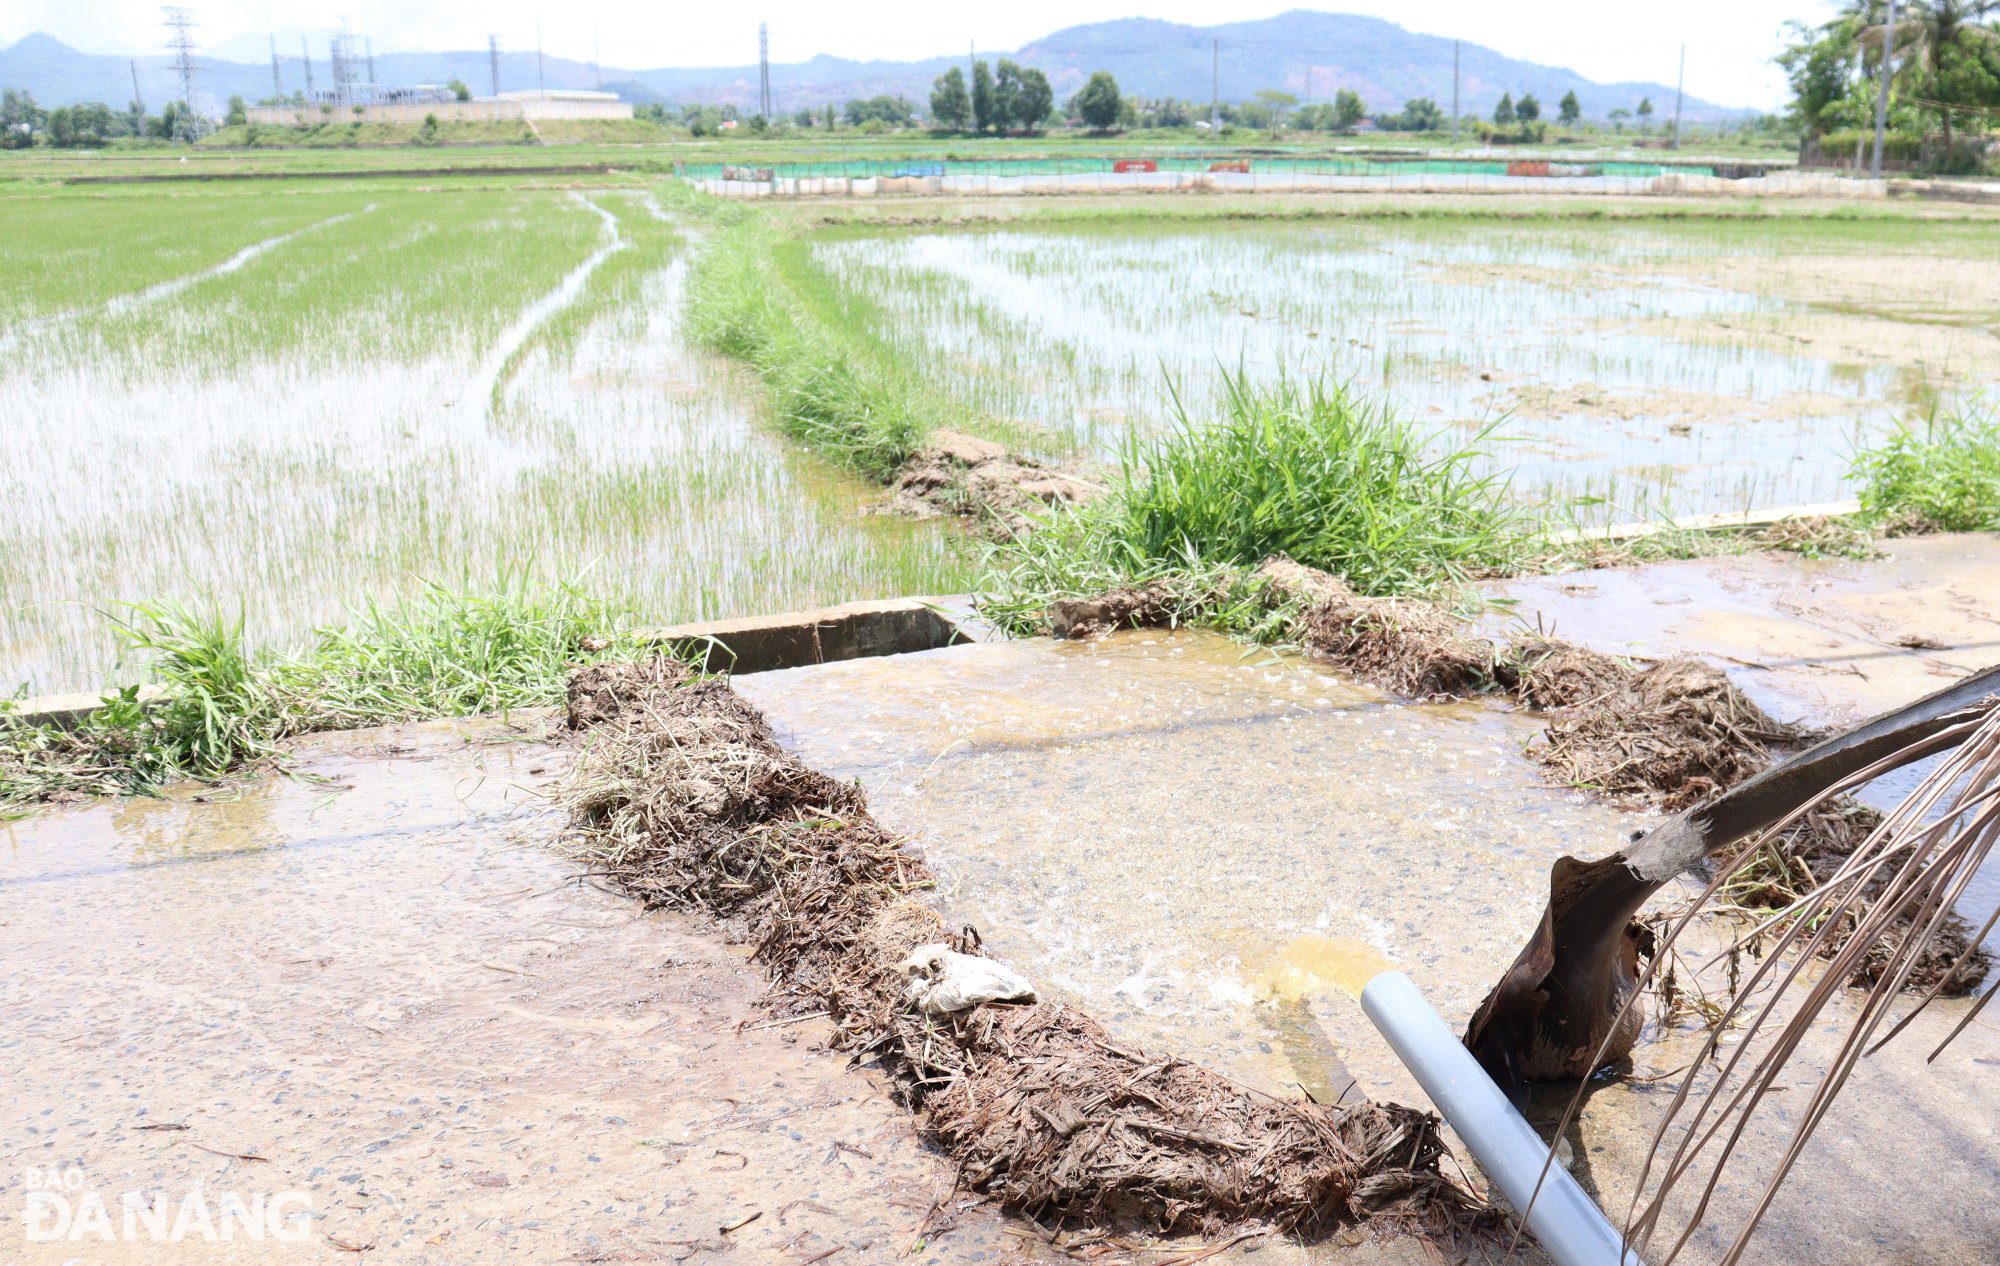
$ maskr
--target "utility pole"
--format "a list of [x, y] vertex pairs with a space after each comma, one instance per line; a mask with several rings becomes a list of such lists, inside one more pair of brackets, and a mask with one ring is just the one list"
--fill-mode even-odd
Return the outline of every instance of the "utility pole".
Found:
[[496, 34], [489, 34], [489, 61], [492, 95], [497, 98], [500, 92], [500, 60]]
[[544, 100], [546, 96], [542, 43], [541, 21], [538, 14], [536, 21], [536, 44], [538, 93]]
[[1893, 67], [1893, 48], [1896, 24], [1897, 0], [1889, 0], [1884, 38], [1876, 107], [1871, 177], [1881, 180], [1888, 94]]
[[269, 36], [270, 54], [274, 90], [274, 94], [281, 99], [284, 94], [282, 86], [280, 68], [280, 60], [276, 50], [274, 33]]
[[593, 23], [593, 72], [595, 88], [601, 90], [602, 86], [601, 63], [601, 43], [599, 27]]
[[170, 33], [168, 46], [174, 57], [174, 68], [180, 83], [182, 99], [182, 112], [177, 118], [176, 131], [189, 141], [199, 138], [200, 128], [194, 110], [196, 72], [193, 36], [194, 22], [188, 9], [176, 6], [169, 6], [162, 9]]
[[1455, 147], [1459, 140], [1460, 117], [1460, 41], [1454, 39], [1454, 60], [1451, 129], [1452, 143]]
[[307, 98], [310, 100], [314, 94], [314, 84], [311, 67], [311, 61], [306, 39], [302, 34], [301, 39], [301, 58], [306, 85]]
[[133, 103], [135, 115], [135, 133], [143, 131], [145, 112], [144, 102], [140, 90], [136, 66], [136, 59], [129, 59], [128, 63], [130, 70], [133, 88]]
[[364, 44], [367, 72], [367, 81], [371, 88], [377, 83], [372, 51], [372, 37], [364, 37]]
[[771, 107], [771, 99], [768, 54], [768, 28], [766, 23], [759, 22], [759, 33], [760, 90], [759, 101], [759, 113], [768, 121], [770, 117]]
[[1211, 135], [1215, 133], [1219, 124], [1219, 38], [1212, 38], [1212, 87], [1210, 121]]
[[1685, 44], [1680, 48], [1679, 69], [1677, 77], [1675, 114], [1674, 118], [1672, 146], [1673, 150], [1679, 150], [1681, 145], [1681, 126], [1685, 64]]

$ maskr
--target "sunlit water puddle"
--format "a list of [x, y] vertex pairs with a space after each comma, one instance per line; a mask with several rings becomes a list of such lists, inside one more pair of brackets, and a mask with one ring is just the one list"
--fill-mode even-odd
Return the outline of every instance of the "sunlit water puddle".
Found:
[[[1538, 726], [1532, 717], [1481, 704], [1403, 706], [1312, 665], [1203, 634], [1134, 632], [1090, 643], [1004, 642], [746, 677], [737, 682], [811, 765], [861, 781], [884, 824], [917, 837], [942, 879], [939, 904], [1053, 996], [1090, 1010], [1121, 1039], [1197, 1060], [1272, 1093], [1425, 1100], [1355, 1004], [1351, 993], [1385, 963], [1407, 970], [1456, 1029], [1526, 939], [1546, 897], [1548, 867], [1560, 854], [1604, 855], [1644, 821], [1547, 785], [1519, 752]], [[1845, 1121], [1831, 1126], [1773, 1215], [1754, 1261], [1880, 1262], [1922, 1240], [1931, 1261], [1991, 1261], [2000, 1249], [2000, 1226], [1931, 1180], [1938, 1168], [1987, 1185], [2000, 1170], [2000, 1145], [1982, 1112], [1967, 1121], [2000, 1058], [1990, 1030], [1976, 1030], [1930, 1074], [1917, 1070], [1918, 1035], [1856, 1078]], [[1610, 1084], [1594, 1095], [1574, 1136], [1583, 1174], [1619, 1212], [1673, 1080]], [[1697, 1052], [1701, 1030], [1685, 1018], [1664, 1031], [1652, 1024], [1635, 1060], [1642, 1078], [1682, 1068]], [[1774, 1155], [1789, 1126], [1780, 1094], [1771, 1120], [1751, 1131], [1760, 1156]], [[1685, 1260], [1710, 1260], [1728, 1238], [1724, 1211]], [[1934, 1041], [1959, 1013], [1955, 1003], [1917, 1025]], [[1736, 1181], [1721, 1202], [1737, 1212], [1756, 1189]], [[1893, 1205], [1855, 1202], [1863, 1178], [1872, 1200], [1897, 1192]], [[1931, 1167], [1898, 1172], [1892, 1156]]]

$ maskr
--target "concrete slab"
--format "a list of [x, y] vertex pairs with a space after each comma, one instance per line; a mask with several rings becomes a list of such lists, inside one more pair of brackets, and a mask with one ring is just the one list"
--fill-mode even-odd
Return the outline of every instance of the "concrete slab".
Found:
[[941, 603], [911, 598], [858, 602], [800, 612], [699, 622], [639, 631], [639, 639], [673, 650], [710, 671], [727, 671], [742, 675], [864, 657], [901, 654], [947, 646], [966, 640]]
[[[823, 1049], [819, 1022], [766, 1026], [762, 979], [700, 919], [640, 911], [630, 900], [574, 882], [574, 869], [547, 847], [553, 825], [531, 789], [567, 757], [527, 732], [484, 721], [329, 736], [305, 744], [301, 769], [332, 783], [272, 779], [233, 793], [88, 805], [0, 828], [0, 1013], [0, 1263], [425, 1263], [703, 1260], [963, 1263], [1059, 1259], [987, 1209], [960, 1214], [957, 1228], [919, 1244], [915, 1232], [952, 1180], [880, 1083]], [[66, 1237], [53, 1212], [22, 1221], [51, 1172], [73, 1208], [96, 1192], [119, 1236], [119, 1197], [129, 1191], [162, 1195], [177, 1209], [197, 1189], [210, 1201], [299, 1193], [314, 1219], [306, 1242], [181, 1239]]]
[[[943, 878], [938, 901], [1050, 994], [1085, 1006], [1127, 1040], [1190, 1057], [1273, 1093], [1354, 1094], [1426, 1102], [1345, 990], [1386, 959], [1408, 970], [1457, 1028], [1529, 934], [1545, 898], [1549, 863], [1563, 853], [1603, 855], [1643, 822], [1547, 785], [1518, 751], [1540, 725], [1533, 717], [1482, 704], [1403, 706], [1314, 665], [1201, 634], [1130, 632], [1092, 643], [1003, 642], [761, 675], [739, 683], [812, 765], [862, 782], [882, 823], [913, 835]], [[1935, 1066], [1920, 1058], [1966, 1006], [1945, 1003], [1864, 1069], [1744, 1260], [1766, 1264], [1987, 1263], [2000, 1259], [2000, 1217], [1978, 1193], [2000, 1176], [2000, 1130], [1985, 1107], [2000, 1090], [2000, 1030], [1976, 1026]], [[1649, 1025], [1636, 1057], [1638, 1079], [1598, 1087], [1570, 1137], [1580, 1176], [1616, 1214], [1623, 1209], [1662, 1107], [1704, 1036], [1698, 1020], [1685, 1014]], [[1727, 1187], [1681, 1262], [1717, 1261], [1756, 1192], [1757, 1161]], [[1745, 1136], [1752, 1157], [1775, 1156], [1791, 1130], [1783, 1094]], [[1795, 1079], [1803, 1085], [1837, 1040], [1832, 1026], [1809, 1043]], [[1267, 1245], [1258, 1261], [1324, 1261], [1333, 1249]], [[1688, 946], [1684, 985], [1717, 949], [1713, 939]], [[1559, 1115], [1564, 1093], [1538, 1111]]]

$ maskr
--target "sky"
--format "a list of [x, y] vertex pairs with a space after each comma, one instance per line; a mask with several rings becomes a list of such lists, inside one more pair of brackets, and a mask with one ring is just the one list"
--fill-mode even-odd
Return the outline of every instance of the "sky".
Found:
[[[374, 41], [376, 50], [479, 48], [493, 31], [505, 47], [533, 47], [539, 21], [543, 49], [555, 55], [592, 61], [594, 32], [604, 65], [631, 68], [754, 64], [758, 20], [769, 22], [773, 62], [801, 61], [816, 54], [904, 60], [962, 51], [972, 40], [982, 49], [1004, 53], [1067, 26], [1136, 15], [1198, 25], [1255, 19], [1302, 7], [1382, 17], [1418, 32], [1479, 42], [1509, 56], [1572, 69], [1595, 81], [1647, 80], [1673, 84], [1680, 47], [1687, 46], [1686, 90], [1695, 96], [1730, 106], [1775, 109], [1785, 101], [1783, 77], [1771, 62], [1786, 20], [1825, 21], [1833, 12], [1832, 0], [1541, 0], [1509, 4], [1483, 0], [1433, 0], [1419, 10], [1404, 0], [1343, 0], [1338, 4], [1303, 6], [1295, 0], [1242, 0], [1227, 6], [1193, 0], [1016, 0], [1005, 6], [948, 5], [926, 0], [831, 4], [823, 0], [759, 0], [754, 4], [622, 4], [577, 0], [558, 5], [541, 0], [341, 0], [336, 7], [307, 9], [257, 0], [184, 0], [199, 24], [198, 37], [205, 45], [273, 31], [327, 28], [339, 13]], [[161, 13], [154, 0], [8, 0], [0, 9], [0, 44], [40, 29], [87, 52], [158, 52]]]

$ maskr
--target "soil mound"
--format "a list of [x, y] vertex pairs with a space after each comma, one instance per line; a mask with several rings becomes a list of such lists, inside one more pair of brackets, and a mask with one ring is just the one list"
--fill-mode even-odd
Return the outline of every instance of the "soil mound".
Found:
[[1097, 597], [1057, 600], [1050, 607], [1051, 632], [1056, 638], [1073, 640], [1096, 636], [1121, 628], [1159, 627], [1172, 623], [1169, 596], [1162, 588], [1117, 588]]
[[828, 1013], [845, 1048], [878, 1061], [973, 1185], [1032, 1215], [1130, 1221], [1164, 1231], [1211, 1230], [1250, 1219], [1309, 1236], [1365, 1218], [1379, 1225], [1443, 1236], [1488, 1220], [1489, 1208], [1440, 1173], [1438, 1122], [1428, 1114], [1390, 1105], [1297, 1102], [1256, 1094], [1192, 1064], [1122, 1048], [1085, 1016], [1063, 1005], [986, 1003], [946, 1017], [926, 1016], [910, 1004], [901, 963], [916, 945], [944, 941], [960, 953], [978, 953], [976, 933], [949, 936], [918, 895], [933, 879], [917, 852], [875, 824], [858, 789], [813, 771], [777, 747], [763, 718], [722, 682], [693, 680], [670, 666], [580, 669], [572, 680], [571, 716], [589, 718], [584, 750], [557, 792], [576, 852], [649, 903], [707, 910], [753, 947], [792, 1008]]
[[1497, 680], [1498, 662], [1494, 646], [1486, 640], [1467, 636], [1464, 623], [1441, 606], [1423, 601], [1359, 596], [1333, 575], [1276, 558], [1258, 570], [1276, 596], [1304, 604], [1294, 628], [1302, 646], [1314, 656], [1335, 661], [1360, 678], [1404, 696], [1421, 700], [1468, 696], [1491, 689]]
[[929, 445], [906, 463], [892, 480], [889, 510], [921, 519], [952, 515], [983, 520], [995, 536], [1007, 537], [1029, 528], [1031, 515], [1055, 506], [1083, 503], [1105, 492], [1103, 487], [1009, 451], [994, 443], [947, 430], [932, 434]]

